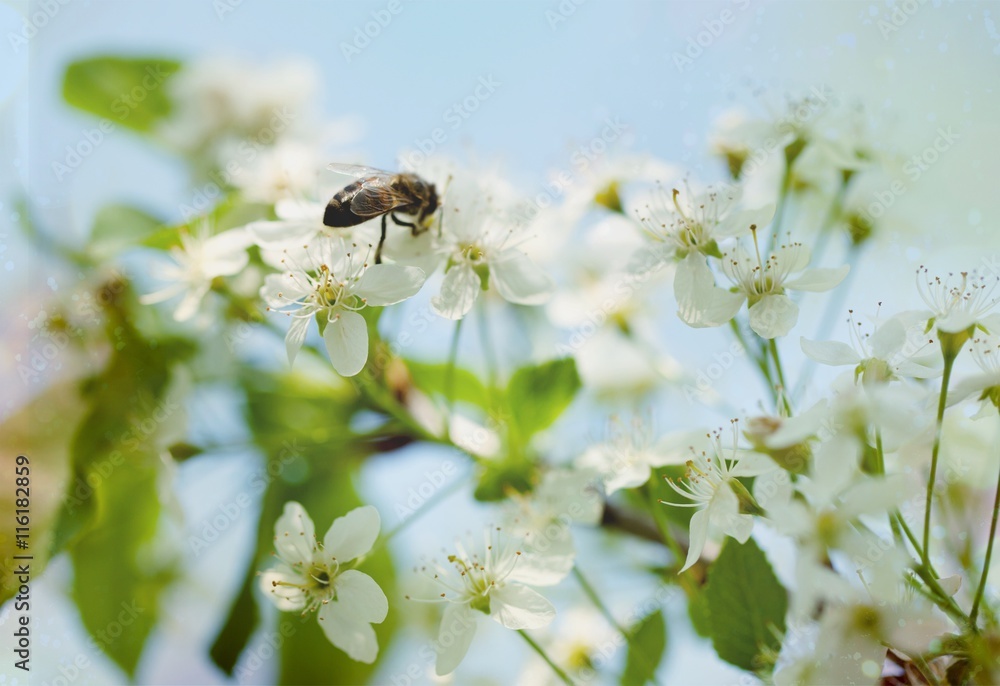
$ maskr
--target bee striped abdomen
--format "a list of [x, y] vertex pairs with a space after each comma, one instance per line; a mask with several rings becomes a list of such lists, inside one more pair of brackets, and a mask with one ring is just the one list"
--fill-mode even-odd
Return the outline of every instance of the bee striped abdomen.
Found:
[[350, 209], [352, 200], [363, 187], [365, 181], [361, 180], [350, 184], [335, 194], [328, 203], [324, 215], [323, 223], [327, 226], [338, 228], [354, 226], [362, 222], [364, 218], [356, 216]]

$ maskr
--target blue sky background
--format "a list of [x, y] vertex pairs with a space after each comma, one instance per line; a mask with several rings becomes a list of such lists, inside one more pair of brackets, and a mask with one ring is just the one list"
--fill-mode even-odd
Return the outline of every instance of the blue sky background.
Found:
[[[975, 266], [1000, 250], [1000, 207], [997, 115], [1000, 111], [1000, 2], [914, 2], [912, 15], [888, 1], [631, 2], [587, 0], [563, 17], [559, 2], [478, 2], [399, 0], [401, 11], [348, 63], [340, 47], [390, 2], [243, 2], [220, 17], [209, 0], [69, 0], [24, 48], [14, 51], [5, 37], [41, 4], [0, 4], [0, 87], [3, 157], [0, 161], [0, 285], [5, 291], [3, 338], [15, 340], [45, 289], [72, 287], [75, 277], [43, 268], [10, 226], [12, 193], [28, 191], [52, 229], [82, 238], [97, 207], [109, 201], [131, 201], [174, 217], [188, 187], [182, 164], [124, 131], [114, 132], [71, 175], [58, 183], [51, 167], [94, 121], [60, 102], [61, 75], [69, 61], [98, 54], [151, 54], [186, 58], [232, 53], [263, 62], [291, 55], [307, 57], [321, 69], [321, 110], [331, 118], [353, 114], [365, 124], [359, 147], [370, 164], [392, 169], [399, 153], [441, 126], [449, 135], [438, 151], [483, 163], [498, 163], [528, 191], [538, 188], [551, 170], [566, 168], [576, 147], [598, 135], [609, 117], [625, 123], [630, 131], [617, 145], [683, 164], [699, 178], [713, 179], [723, 170], [705, 155], [705, 138], [714, 116], [736, 102], [754, 109], [761, 91], [780, 97], [825, 85], [847, 100], [860, 100], [884, 119], [883, 142], [911, 155], [931, 145], [942, 125], [960, 131], [959, 142], [900, 198], [892, 216], [898, 232], [864, 263], [851, 295], [870, 301], [893, 296], [898, 310], [920, 304], [912, 286], [912, 269], [925, 260], [941, 271]], [[213, 632], [196, 609], [224, 605], [254, 525], [249, 516], [192, 569], [193, 584], [178, 593], [176, 613], [166, 623], [140, 675], [146, 684], [219, 679], [204, 657], [203, 641]], [[214, 502], [197, 489], [198, 483], [238, 483], [246, 471], [244, 454], [202, 461], [178, 475], [186, 517], [197, 523], [232, 496], [219, 488]], [[364, 487], [375, 504], [387, 507], [451, 456], [429, 451], [390, 463], [375, 461], [368, 469]], [[714, 666], [711, 648], [678, 630], [662, 675], [666, 682], [741, 683], [740, 673]], [[69, 654], [83, 645], [72, 610], [60, 594], [70, 570], [56, 563], [43, 582], [46, 647]], [[395, 542], [404, 554], [435, 545], [469, 504], [458, 501], [429, 517], [408, 539]], [[624, 613], [650, 591], [618, 573], [624, 551], [595, 562], [594, 577], [615, 580], [610, 601]], [[452, 129], [445, 113], [489, 76], [501, 85], [458, 129]], [[673, 57], [726, 10], [734, 19], [690, 65], [678, 70]], [[469, 662], [503, 653], [524, 655], [516, 641], [497, 629], [478, 638]], [[393, 653], [386, 675], [406, 666], [419, 635]], [[17, 388], [11, 349], [0, 357], [0, 378]], [[678, 356], [697, 364], [700, 343], [681, 339]], [[118, 677], [100, 663], [91, 674], [94, 683]], [[878, 27], [895, 10], [904, 19], [887, 32]], [[205, 399], [222, 416], [228, 407], [225, 396]], [[649, 551], [629, 551], [637, 562], [649, 558]]]

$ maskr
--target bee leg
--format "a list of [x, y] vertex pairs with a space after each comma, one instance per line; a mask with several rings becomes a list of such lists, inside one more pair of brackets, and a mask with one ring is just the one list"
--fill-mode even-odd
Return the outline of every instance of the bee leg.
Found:
[[398, 225], [407, 227], [411, 229], [411, 235], [416, 236], [423, 232], [423, 231], [427, 229], [421, 229], [416, 223], [412, 223], [404, 221], [400, 219], [393, 212], [392, 217], [393, 221]]
[[387, 215], [382, 215], [380, 239], [375, 254], [375, 264], [381, 264], [381, 255], [383, 246], [386, 239], [387, 223]]

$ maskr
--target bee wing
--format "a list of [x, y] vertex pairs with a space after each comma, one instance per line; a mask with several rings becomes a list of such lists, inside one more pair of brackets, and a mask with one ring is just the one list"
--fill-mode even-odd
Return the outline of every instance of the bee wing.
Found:
[[371, 218], [389, 212], [398, 207], [408, 204], [412, 200], [391, 187], [387, 181], [381, 178], [373, 178], [364, 180], [362, 189], [350, 201], [350, 211], [360, 217]]
[[371, 177], [376, 178], [391, 177], [392, 173], [376, 168], [360, 165], [332, 163], [327, 166], [327, 169], [336, 173], [352, 177], [357, 179]]

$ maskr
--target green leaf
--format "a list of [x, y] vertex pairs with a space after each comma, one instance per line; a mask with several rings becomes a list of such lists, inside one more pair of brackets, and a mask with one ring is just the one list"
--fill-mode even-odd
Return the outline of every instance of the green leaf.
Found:
[[501, 459], [483, 461], [483, 469], [474, 492], [474, 497], [478, 500], [486, 502], [493, 502], [507, 499], [512, 492], [523, 493], [530, 492], [537, 481], [538, 463], [515, 454], [510, 454]]
[[202, 212], [192, 205], [181, 205], [180, 209], [183, 220], [181, 223], [159, 227], [145, 236], [139, 243], [143, 246], [162, 250], [166, 250], [181, 243], [180, 238], [181, 232], [197, 234], [202, 222], [206, 223], [213, 233], [220, 233], [225, 230], [245, 225], [253, 221], [264, 219], [273, 219], [273, 213], [270, 206], [246, 201], [237, 193], [228, 193], [207, 211]]
[[160, 478], [160, 459], [155, 449], [132, 452], [127, 465], [123, 465], [95, 489], [92, 499], [96, 500], [101, 517], [90, 531], [78, 539], [71, 552], [74, 567], [73, 596], [84, 624], [101, 649], [130, 676], [134, 676], [145, 642], [157, 621], [160, 594], [174, 578], [173, 568], [155, 559], [151, 544], [156, 534], [161, 510], [158, 486]]
[[582, 385], [573, 358], [564, 358], [547, 362], [537, 366], [522, 367], [515, 371], [508, 386], [508, 398], [512, 417], [523, 443], [535, 433], [550, 426], [566, 409], [572, 401]]
[[[675, 503], [686, 506], [679, 506], [668, 504], [662, 505], [664, 515], [669, 520], [683, 529], [688, 529], [695, 509], [687, 506], [691, 501], [678, 493], [667, 483], [667, 478], [680, 479], [686, 475], [686, 467], [681, 465], [668, 465], [652, 469], [653, 473], [649, 485], [655, 498], [666, 503]], [[647, 507], [648, 497], [640, 490], [629, 491], [637, 507]]]
[[707, 595], [704, 588], [691, 591], [688, 595], [688, 613], [691, 623], [697, 634], [705, 638], [711, 638], [712, 633]]
[[[405, 363], [413, 380], [414, 385], [422, 391], [430, 395], [446, 396], [447, 363], [429, 363], [406, 359]], [[453, 384], [453, 399], [458, 402], [464, 402], [486, 409], [489, 404], [489, 397], [485, 387], [475, 374], [466, 369], [456, 367], [454, 371]]]
[[93, 225], [90, 238], [90, 249], [94, 257], [98, 259], [112, 257], [127, 249], [138, 245], [156, 231], [163, 224], [160, 220], [139, 209], [124, 204], [110, 204], [99, 209]]
[[781, 643], [779, 637], [784, 633], [788, 596], [786, 589], [780, 584], [764, 554], [752, 538], [742, 545], [728, 537], [719, 556], [710, 569], [708, 586], [705, 591], [709, 612], [710, 632], [716, 652], [722, 659], [748, 671], [756, 671], [769, 666], [765, 653], [779, 650]]
[[621, 678], [621, 686], [640, 686], [654, 680], [656, 669], [662, 660], [667, 644], [667, 634], [663, 615], [661, 610], [657, 610], [641, 620], [632, 632], [629, 639], [625, 668]]
[[231, 676], [239, 657], [259, 623], [260, 615], [254, 596], [258, 581], [257, 558], [255, 557], [245, 573], [241, 587], [232, 604], [225, 622], [210, 649], [210, 655], [214, 663], [228, 675]]
[[159, 120], [169, 115], [172, 108], [166, 85], [170, 78], [181, 66], [180, 62], [166, 58], [129, 58], [104, 56], [85, 59], [70, 64], [65, 73], [63, 84], [63, 98], [72, 106], [106, 120], [97, 131], [106, 136], [118, 125], [141, 132], [151, 132]]
[[127, 283], [122, 282], [120, 293], [105, 306], [107, 337], [114, 351], [105, 369], [83, 387], [83, 397], [91, 406], [77, 429], [70, 448], [73, 474], [64, 495], [52, 551], [67, 547], [74, 565], [73, 596], [85, 626], [98, 646], [128, 674], [133, 677], [146, 641], [157, 620], [160, 594], [174, 578], [173, 562], [154, 547], [161, 511], [159, 485], [163, 477], [158, 438], [163, 428], [183, 417], [177, 404], [166, 399], [173, 365], [190, 351], [186, 344], [177, 340], [146, 341], [131, 324], [127, 304], [134, 301]]

